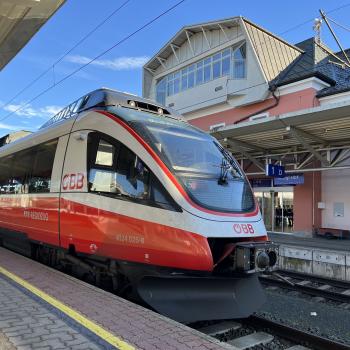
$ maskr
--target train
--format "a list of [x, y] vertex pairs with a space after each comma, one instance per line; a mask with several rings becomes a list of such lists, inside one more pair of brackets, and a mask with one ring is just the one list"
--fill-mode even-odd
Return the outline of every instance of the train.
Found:
[[0, 147], [0, 245], [53, 267], [76, 274], [86, 281], [107, 287], [117, 294], [145, 304], [155, 311], [179, 321], [189, 323], [204, 320], [216, 320], [248, 317], [260, 307], [266, 298], [257, 276], [259, 272], [274, 269], [278, 258], [278, 249], [268, 238], [260, 212], [248, 180], [236, 160], [215, 138], [188, 123], [184, 117], [167, 107], [137, 96], [105, 88], [101, 88], [87, 94], [70, 104], [49, 120], [37, 131], [20, 139]]

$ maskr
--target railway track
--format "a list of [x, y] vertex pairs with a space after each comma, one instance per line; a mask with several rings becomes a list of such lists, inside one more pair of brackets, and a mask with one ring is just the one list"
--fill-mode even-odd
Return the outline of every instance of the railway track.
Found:
[[260, 316], [252, 316], [240, 322], [234, 321], [226, 321], [214, 323], [210, 325], [200, 327], [195, 329], [201, 332], [214, 337], [231, 345], [233, 349], [245, 350], [248, 349], [264, 349], [287, 350], [349, 350], [349, 346], [345, 344], [341, 343], [297, 329], [293, 327], [272, 321]]
[[280, 279], [272, 275], [260, 275], [260, 281], [266, 286], [276, 286], [283, 289], [293, 290], [316, 297], [318, 297], [342, 303], [350, 304], [350, 283], [319, 277], [296, 273], [281, 271], [277, 273], [284, 279]]

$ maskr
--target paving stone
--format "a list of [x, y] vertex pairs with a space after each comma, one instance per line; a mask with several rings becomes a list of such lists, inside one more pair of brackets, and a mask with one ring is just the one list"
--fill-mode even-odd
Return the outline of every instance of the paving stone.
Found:
[[10, 342], [8, 338], [4, 333], [0, 332], [0, 349], [3, 350], [15, 350], [15, 349], [14, 345]]
[[237, 338], [228, 342], [231, 346], [232, 345], [241, 350], [243, 350], [259, 345], [264, 345], [272, 341], [274, 338], [272, 335], [264, 332], [257, 332], [241, 337]]
[[[0, 247], [0, 266], [8, 270], [37, 288], [57, 299], [67, 306], [75, 310], [89, 319], [123, 340], [139, 349], [173, 350], [193, 350], [197, 349], [210, 350], [233, 349], [233, 346], [220, 342], [216, 339], [199, 332], [160, 315], [72, 277], [4, 249]], [[44, 335], [40, 336], [38, 340], [25, 349], [19, 347], [18, 350], [28, 350], [40, 346], [50, 346], [54, 350], [64, 349], [83, 350], [90, 350], [102, 349], [102, 343], [96, 344], [84, 335], [79, 333], [75, 334], [70, 324], [62, 323], [62, 319], [51, 314], [51, 310], [46, 308], [23, 293], [15, 293], [7, 290], [3, 291], [0, 273], [0, 314], [1, 316], [1, 304], [5, 307], [12, 303], [15, 307], [6, 309], [6, 320], [0, 316], [0, 322], [7, 321], [6, 327], [25, 325], [28, 319], [34, 317], [37, 328], [47, 330], [52, 334], [62, 332], [74, 337], [74, 345], [69, 345], [70, 340], [67, 341], [59, 338], [45, 339]], [[21, 313], [21, 303], [26, 305]], [[79, 337], [83, 339], [81, 343], [76, 341]], [[57, 339], [57, 343], [52, 342]]]
[[[14, 349], [23, 350], [33, 349], [44, 350], [68, 349], [64, 342], [69, 341], [76, 342], [69, 345], [69, 349], [75, 350], [75, 345], [85, 346], [85, 350], [89, 348], [95, 350], [103, 348], [75, 330], [65, 323], [55, 314], [49, 312], [47, 308], [40, 304], [6, 281], [0, 275], [0, 325], [2, 333], [0, 333], [0, 350]], [[29, 313], [25, 313], [26, 310], [36, 310], [35, 315], [28, 317]], [[11, 314], [11, 318], [7, 317]], [[1, 343], [4, 342], [4, 347]]]

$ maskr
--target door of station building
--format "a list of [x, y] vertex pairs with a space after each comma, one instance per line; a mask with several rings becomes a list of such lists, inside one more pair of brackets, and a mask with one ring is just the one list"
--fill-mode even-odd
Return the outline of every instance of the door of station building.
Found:
[[293, 189], [283, 189], [275, 188], [272, 190], [255, 190], [255, 195], [258, 201], [264, 222], [267, 230], [277, 232], [293, 232], [294, 221], [293, 198]]

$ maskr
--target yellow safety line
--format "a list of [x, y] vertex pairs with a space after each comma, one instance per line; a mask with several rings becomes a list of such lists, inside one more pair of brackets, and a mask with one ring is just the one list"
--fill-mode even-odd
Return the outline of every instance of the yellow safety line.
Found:
[[97, 324], [91, 321], [81, 314], [58, 300], [42, 291], [4, 268], [0, 266], [0, 272], [29, 291], [64, 313], [69, 317], [77, 322], [110, 344], [117, 348], [121, 350], [135, 350], [135, 347], [122, 340]]

